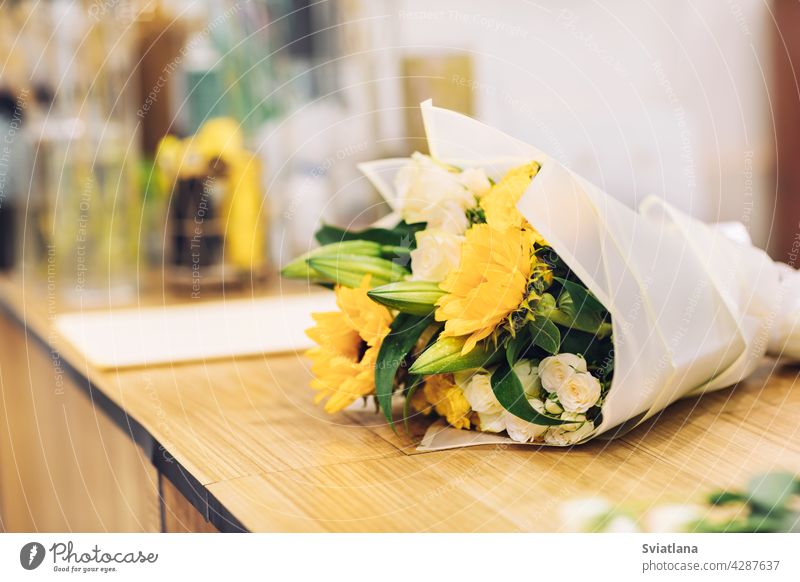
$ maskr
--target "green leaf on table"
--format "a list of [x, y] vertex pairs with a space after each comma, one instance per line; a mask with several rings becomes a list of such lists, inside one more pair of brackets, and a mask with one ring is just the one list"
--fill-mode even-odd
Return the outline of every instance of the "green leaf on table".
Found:
[[786, 510], [786, 506], [789, 500], [795, 492], [796, 484], [794, 474], [777, 472], [758, 476], [752, 479], [748, 485], [747, 492], [750, 505], [758, 512], [770, 514], [781, 513]]
[[550, 320], [540, 317], [536, 317], [533, 321], [529, 322], [528, 326], [530, 330], [530, 338], [533, 343], [550, 354], [554, 354], [558, 353], [561, 342], [561, 334], [557, 326]]
[[538, 413], [529, 403], [520, 380], [507, 361], [503, 361], [491, 375], [491, 384], [494, 394], [505, 410], [518, 417], [529, 422], [546, 426], [554, 426], [563, 424], [567, 422]]
[[710, 504], [718, 506], [736, 503], [743, 503], [747, 502], [747, 496], [739, 492], [723, 491], [719, 491], [711, 494], [708, 500]]
[[420, 336], [430, 323], [430, 318], [400, 313], [390, 325], [390, 332], [383, 341], [377, 358], [375, 372], [375, 385], [377, 402], [387, 420], [394, 430], [392, 410], [392, 395], [394, 391], [394, 382], [397, 371], [405, 358], [414, 347]]

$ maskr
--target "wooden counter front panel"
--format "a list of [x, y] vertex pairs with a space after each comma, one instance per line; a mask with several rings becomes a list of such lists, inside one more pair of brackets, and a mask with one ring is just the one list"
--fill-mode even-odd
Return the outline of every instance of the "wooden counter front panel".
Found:
[[78, 385], [60, 366], [58, 357], [27, 335], [19, 324], [0, 311], [0, 529], [10, 532], [29, 531], [53, 532], [84, 531], [155, 532], [160, 531], [160, 521], [157, 471], [142, 450], [92, 402], [88, 391]]

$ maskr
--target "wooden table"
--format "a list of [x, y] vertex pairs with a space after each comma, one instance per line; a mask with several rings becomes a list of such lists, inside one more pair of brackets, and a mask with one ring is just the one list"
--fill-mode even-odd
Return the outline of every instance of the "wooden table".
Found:
[[515, 447], [484, 447], [445, 452], [417, 453], [414, 448], [428, 421], [412, 423], [411, 434], [394, 434], [370, 408], [329, 416], [313, 404], [306, 360], [296, 355], [242, 359], [106, 373], [95, 371], [54, 333], [45, 297], [21, 290], [18, 283], [0, 279], [0, 382], [0, 526], [8, 531], [529, 531], [559, 531], [559, 504], [570, 498], [601, 495], [615, 502], [640, 505], [701, 499], [711, 488], [742, 485], [752, 474], [781, 468], [800, 473], [800, 394], [797, 368], [769, 359], [751, 379], [731, 389], [679, 403], [618, 441], [592, 443], [571, 450]]

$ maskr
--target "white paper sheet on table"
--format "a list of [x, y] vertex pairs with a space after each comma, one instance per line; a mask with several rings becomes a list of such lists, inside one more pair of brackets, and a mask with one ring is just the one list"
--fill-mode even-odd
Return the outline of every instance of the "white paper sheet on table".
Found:
[[313, 324], [311, 312], [335, 310], [335, 296], [330, 291], [312, 294], [209, 302], [186, 305], [117, 309], [65, 314], [58, 316], [56, 326], [61, 335], [81, 352], [90, 364], [101, 369], [123, 368], [264, 354], [287, 353], [304, 350], [313, 344], [304, 333]]

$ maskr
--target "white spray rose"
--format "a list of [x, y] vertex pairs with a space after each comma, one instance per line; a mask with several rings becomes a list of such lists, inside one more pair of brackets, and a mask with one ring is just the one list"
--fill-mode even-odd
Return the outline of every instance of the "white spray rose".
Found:
[[514, 364], [513, 369], [522, 384], [524, 392], [528, 398], [536, 397], [539, 395], [541, 384], [539, 380], [537, 367], [533, 365], [529, 360], [521, 360]]
[[567, 446], [574, 445], [590, 435], [594, 429], [593, 423], [587, 422], [576, 430], [570, 431], [566, 431], [562, 428], [557, 426], [550, 427], [544, 435], [544, 441], [549, 444], [560, 446]]
[[513, 441], [525, 443], [541, 439], [548, 427], [528, 422], [510, 413], [506, 413], [506, 429], [509, 436]]
[[586, 362], [583, 357], [573, 354], [564, 353], [545, 358], [539, 363], [538, 370], [539, 376], [543, 386], [548, 392], [555, 392], [567, 378], [569, 376], [576, 372], [587, 372]]
[[495, 396], [491, 386], [491, 381], [490, 374], [483, 372], [469, 374], [457, 373], [455, 379], [464, 394], [472, 409], [477, 412], [489, 415], [497, 415], [502, 414], [504, 410], [502, 406]]
[[412, 161], [400, 170], [395, 179], [395, 186], [399, 196], [400, 212], [404, 220], [409, 223], [427, 222], [429, 228], [444, 230], [453, 234], [463, 234], [468, 226], [465, 210], [475, 205], [475, 195], [459, 181], [459, 173], [451, 172], [430, 158], [416, 152], [412, 157]]
[[505, 410], [497, 413], [478, 413], [480, 424], [480, 430], [483, 432], [498, 433], [506, 429], [506, 415]]
[[566, 411], [571, 412], [583, 413], [596, 404], [600, 397], [601, 393], [601, 386], [599, 380], [589, 373], [582, 372], [569, 375], [556, 390], [560, 404]]
[[585, 415], [572, 412], [564, 412], [560, 415], [560, 419], [566, 421], [574, 421], [567, 424], [558, 425], [559, 428], [565, 431], [575, 431], [581, 428], [586, 421]]
[[437, 283], [443, 281], [449, 272], [458, 266], [461, 256], [461, 247], [465, 237], [434, 229], [428, 229], [416, 233], [416, 248], [410, 252], [411, 262], [412, 280], [433, 282]]
[[648, 532], [656, 533], [665, 532], [689, 532], [693, 527], [702, 517], [700, 509], [694, 505], [672, 504], [657, 507], [649, 511], [644, 518], [645, 528]]
[[466, 168], [459, 176], [459, 181], [475, 195], [479, 197], [483, 196], [491, 187], [491, 183], [488, 178], [485, 171], [481, 168]]

